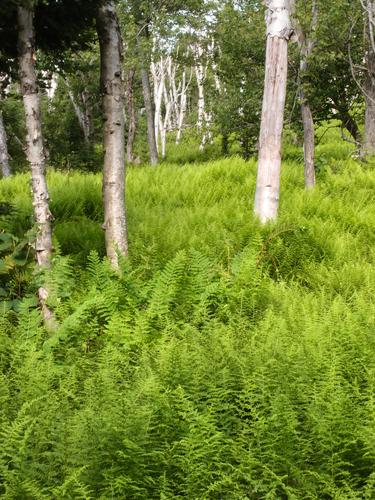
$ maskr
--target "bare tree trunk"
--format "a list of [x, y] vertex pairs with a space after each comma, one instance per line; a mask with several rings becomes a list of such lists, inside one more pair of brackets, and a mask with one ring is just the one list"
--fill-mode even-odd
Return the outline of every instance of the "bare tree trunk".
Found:
[[304, 163], [305, 185], [307, 189], [311, 189], [315, 187], [316, 182], [315, 167], [315, 140], [314, 123], [310, 106], [305, 100], [304, 92], [300, 90], [301, 110], [304, 133]]
[[[42, 269], [50, 268], [52, 255], [52, 230], [51, 221], [52, 217], [49, 207], [49, 197], [45, 174], [45, 157], [41, 124], [40, 103], [35, 66], [35, 55], [34, 28], [33, 24], [34, 14], [32, 10], [22, 7], [18, 7], [18, 48], [20, 81], [25, 113], [27, 136], [27, 157], [31, 167], [32, 191], [34, 214], [37, 230], [35, 247], [37, 264]], [[48, 286], [39, 288], [38, 294], [46, 327], [55, 328], [55, 322], [53, 314], [46, 305], [49, 294]]]
[[9, 157], [7, 143], [7, 136], [4, 125], [2, 113], [0, 109], [0, 161], [1, 167], [2, 177], [6, 178], [11, 176], [11, 171], [9, 163]]
[[361, 5], [364, 13], [365, 21], [365, 42], [366, 48], [365, 52], [366, 76], [364, 87], [360, 87], [365, 98], [366, 109], [365, 114], [365, 128], [361, 154], [363, 158], [368, 155], [372, 156], [375, 155], [375, 35], [375, 4], [374, 0], [360, 0]]
[[366, 57], [367, 75], [365, 86], [365, 102], [366, 106], [365, 115], [365, 128], [362, 154], [365, 156], [375, 156], [375, 54], [370, 46]]
[[134, 95], [134, 84], [135, 70], [133, 69], [128, 72], [126, 80], [126, 104], [128, 119], [127, 136], [126, 153], [127, 163], [134, 163], [134, 151], [133, 151], [137, 125], [137, 119], [135, 102]]
[[118, 259], [119, 255], [127, 255], [128, 249], [125, 201], [125, 129], [123, 107], [122, 54], [122, 43], [116, 10], [113, 0], [102, 0], [97, 15], [97, 30], [99, 39], [101, 60], [101, 85], [104, 127], [103, 141], [105, 154], [104, 162], [103, 181], [104, 215], [104, 224], [107, 255], [113, 267], [117, 269], [119, 264]]
[[258, 171], [254, 211], [262, 223], [276, 219], [278, 212], [280, 184], [281, 156], [281, 145], [286, 94], [288, 61], [288, 42], [291, 35], [290, 7], [288, 0], [270, 0], [266, 3], [268, 7], [267, 16], [267, 37], [265, 79], [259, 147]]
[[[299, 99], [301, 103], [301, 113], [304, 132], [304, 163], [305, 185], [307, 189], [311, 189], [315, 187], [316, 182], [315, 169], [315, 142], [314, 123], [312, 113], [302, 85], [300, 86], [299, 93]], [[312, 7], [311, 33], [308, 40], [299, 25], [296, 29], [299, 47], [300, 47], [300, 74], [303, 75], [308, 69], [308, 59], [312, 52], [315, 46], [315, 40], [314, 38], [318, 20], [318, 8], [317, 1], [313, 0]]]
[[64, 81], [67, 88], [69, 97], [71, 102], [81, 129], [83, 134], [86, 145], [90, 145], [91, 133], [91, 118], [88, 105], [88, 100], [87, 91], [84, 91], [81, 96], [83, 110], [77, 101], [72, 88], [68, 79], [65, 77]]
[[143, 89], [144, 103], [146, 112], [147, 124], [147, 130], [149, 150], [150, 158], [151, 165], [156, 166], [158, 163], [158, 153], [155, 134], [154, 108], [151, 90], [149, 74], [147, 69], [143, 68], [141, 70], [142, 85]]

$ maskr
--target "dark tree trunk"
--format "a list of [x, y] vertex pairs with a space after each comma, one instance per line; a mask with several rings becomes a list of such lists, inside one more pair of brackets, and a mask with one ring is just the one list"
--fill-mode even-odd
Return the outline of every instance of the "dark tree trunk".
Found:
[[229, 151], [229, 141], [228, 136], [227, 134], [223, 134], [222, 139], [221, 145], [222, 153], [224, 156], [228, 155]]
[[[41, 124], [40, 101], [35, 68], [35, 56], [34, 27], [33, 23], [34, 15], [33, 11], [23, 7], [18, 7], [18, 39], [19, 73], [25, 113], [27, 136], [27, 157], [31, 167], [33, 209], [37, 230], [35, 247], [37, 262], [40, 268], [47, 268], [51, 267], [52, 247], [52, 228], [51, 221], [52, 217], [49, 208], [49, 198], [45, 174], [45, 157]], [[39, 298], [46, 326], [54, 327], [53, 315], [46, 305], [49, 293], [47, 287], [39, 289]]]
[[347, 130], [352, 137], [355, 143], [360, 144], [362, 140], [361, 134], [358, 126], [356, 122], [347, 109], [340, 109], [339, 112], [338, 116], [339, 118], [342, 122], [343, 127], [347, 129]]
[[101, 60], [101, 84], [104, 130], [103, 135], [103, 142], [105, 155], [104, 160], [103, 183], [104, 213], [104, 224], [107, 255], [113, 267], [118, 269], [118, 255], [127, 255], [128, 250], [127, 241], [127, 230], [125, 206], [125, 131], [123, 107], [122, 52], [122, 43], [115, 5], [112, 0], [103, 0], [100, 5], [97, 16], [97, 30], [99, 39]]

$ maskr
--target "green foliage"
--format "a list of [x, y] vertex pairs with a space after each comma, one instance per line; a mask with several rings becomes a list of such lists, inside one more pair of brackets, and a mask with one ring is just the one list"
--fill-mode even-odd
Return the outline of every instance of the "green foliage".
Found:
[[[0, 230], [0, 310], [2, 314], [11, 309], [17, 310], [21, 300], [28, 288], [32, 270], [34, 253], [33, 249], [34, 231], [30, 229], [22, 238], [18, 237], [13, 234]], [[14, 209], [11, 204], [3, 203], [0, 212], [0, 222], [4, 222], [12, 216]]]
[[[374, 242], [375, 211], [372, 203], [375, 175], [371, 167], [346, 158], [345, 148], [335, 144], [329, 132], [318, 148], [324, 156], [324, 168], [319, 173], [319, 185], [313, 193], [303, 190], [303, 169], [289, 145], [289, 160], [283, 167], [280, 221], [262, 228], [250, 215], [255, 179], [255, 162], [247, 163], [237, 157], [196, 165], [163, 165], [157, 168], [130, 168], [127, 182], [130, 254], [116, 274], [102, 256], [100, 176], [89, 174], [51, 172], [49, 177], [56, 238], [53, 271], [45, 276], [51, 291], [50, 301], [60, 326], [53, 334], [46, 332], [34, 300], [26, 296], [20, 303], [17, 317], [11, 312], [0, 317], [0, 496], [5, 499], [22, 498], [237, 499], [373, 499], [375, 491], [374, 391], [375, 387], [374, 294], [375, 289]], [[0, 199], [11, 202], [15, 210], [3, 217], [6, 232], [20, 238], [29, 225], [31, 209], [26, 175], [0, 182]]]

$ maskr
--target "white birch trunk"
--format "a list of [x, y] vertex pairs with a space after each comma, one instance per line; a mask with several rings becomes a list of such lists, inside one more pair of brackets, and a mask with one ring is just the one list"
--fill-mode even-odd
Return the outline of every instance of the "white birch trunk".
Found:
[[134, 157], [133, 148], [136, 134], [137, 120], [136, 109], [134, 95], [134, 83], [135, 69], [130, 69], [127, 75], [126, 82], [126, 105], [128, 117], [128, 123], [126, 151], [126, 158], [128, 163], [134, 163]]
[[9, 158], [7, 142], [7, 136], [6, 131], [4, 126], [3, 117], [0, 109], [0, 160], [2, 176], [4, 178], [11, 176], [11, 170], [9, 162]]
[[49, 83], [50, 83], [46, 90], [47, 96], [49, 100], [50, 101], [54, 99], [58, 86], [58, 74], [56, 73], [54, 73], [51, 78]]
[[97, 16], [97, 29], [99, 38], [101, 61], [101, 86], [103, 105], [103, 113], [104, 129], [103, 140], [105, 155], [104, 161], [103, 182], [104, 214], [104, 224], [107, 255], [113, 267], [117, 270], [119, 255], [126, 256], [128, 251], [127, 236], [127, 228], [125, 206], [125, 130], [123, 107], [124, 94], [122, 76], [122, 43], [115, 5], [112, 0], [102, 0]]
[[88, 144], [90, 143], [91, 131], [91, 124], [90, 115], [88, 109], [87, 97], [86, 92], [83, 92], [81, 98], [83, 105], [83, 110], [77, 101], [72, 88], [68, 79], [66, 77], [64, 81], [67, 88], [69, 97], [71, 102], [79, 124], [81, 129], [84, 136], [85, 143]]
[[268, 8], [266, 17], [267, 33], [265, 79], [259, 145], [258, 173], [256, 187], [254, 211], [262, 223], [276, 219], [278, 213], [280, 184], [281, 158], [281, 147], [287, 80], [288, 58], [288, 42], [292, 33], [289, 0], [268, 0], [266, 4]]
[[192, 80], [193, 72], [192, 67], [190, 70], [190, 77], [188, 83], [186, 80], [186, 70], [184, 69], [182, 76], [182, 80], [180, 98], [180, 102], [178, 112], [177, 129], [176, 142], [177, 146], [181, 141], [182, 133], [187, 107], [187, 95], [188, 89]]
[[[27, 157], [31, 167], [32, 193], [34, 216], [37, 230], [35, 247], [37, 264], [41, 269], [50, 268], [52, 255], [52, 228], [51, 221], [52, 217], [49, 208], [49, 197], [45, 173], [45, 157], [41, 124], [40, 103], [35, 66], [35, 56], [34, 27], [33, 23], [34, 15], [33, 11], [23, 7], [18, 7], [18, 41], [19, 73], [25, 113], [27, 136]], [[48, 286], [39, 288], [38, 295], [46, 327], [55, 328], [55, 323], [53, 314], [46, 305], [49, 294]]]
[[198, 93], [198, 100], [197, 129], [201, 132], [203, 128], [205, 109], [205, 99], [203, 82], [204, 80], [204, 71], [203, 67], [200, 63], [199, 65], [195, 66], [195, 70], [196, 78]]

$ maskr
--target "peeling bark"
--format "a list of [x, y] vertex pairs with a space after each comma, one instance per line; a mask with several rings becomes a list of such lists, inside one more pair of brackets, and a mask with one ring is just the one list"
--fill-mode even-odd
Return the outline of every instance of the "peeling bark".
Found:
[[114, 2], [110, 0], [103, 0], [98, 10], [97, 19], [97, 30], [99, 39], [101, 60], [101, 85], [104, 129], [103, 142], [105, 152], [103, 178], [104, 218], [104, 224], [107, 255], [113, 267], [117, 269], [119, 264], [118, 259], [120, 255], [127, 255], [128, 249], [125, 204], [125, 129], [123, 107], [124, 94], [122, 76], [122, 45], [120, 31]]
[[[32, 10], [22, 7], [18, 7], [18, 39], [19, 73], [25, 113], [27, 136], [27, 157], [31, 167], [32, 192], [34, 215], [37, 230], [35, 247], [37, 264], [42, 269], [50, 268], [52, 255], [52, 227], [51, 223], [52, 217], [49, 207], [49, 197], [45, 174], [45, 156], [41, 124], [40, 101], [35, 68], [35, 51], [33, 19], [34, 15]], [[38, 294], [46, 326], [54, 329], [55, 323], [53, 314], [46, 305], [49, 294], [48, 286], [39, 288]]]
[[288, 61], [288, 42], [292, 33], [290, 15], [290, 6], [288, 0], [268, 0], [266, 4], [268, 8], [266, 17], [267, 33], [265, 79], [259, 145], [258, 171], [254, 211], [262, 223], [276, 219], [278, 213], [280, 184], [281, 162], [281, 145], [286, 94]]

